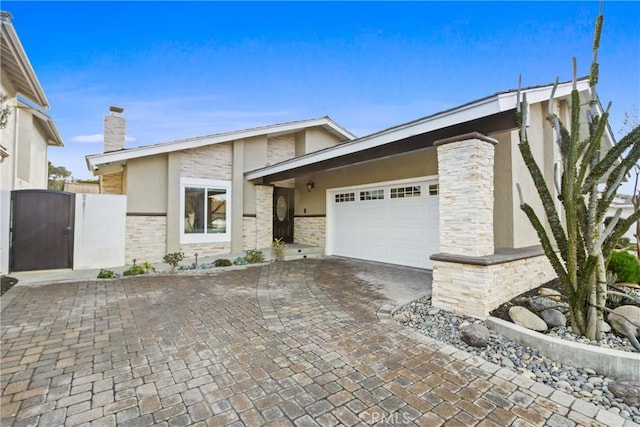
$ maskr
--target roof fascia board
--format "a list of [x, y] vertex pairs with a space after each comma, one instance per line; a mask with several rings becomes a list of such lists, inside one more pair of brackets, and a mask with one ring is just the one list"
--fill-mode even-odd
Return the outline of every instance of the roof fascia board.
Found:
[[29, 111], [33, 116], [40, 124], [43, 129], [47, 134], [48, 141], [48, 145], [63, 147], [64, 145], [63, 141], [53, 120], [50, 116], [34, 108], [28, 104], [21, 100], [18, 100], [18, 107]]
[[[305, 166], [355, 152], [364, 150], [409, 137], [487, 116], [516, 108], [517, 91], [512, 91], [495, 95], [425, 118], [392, 128], [343, 144], [246, 173], [245, 175], [248, 180], [254, 180], [270, 175]], [[553, 85], [524, 89], [522, 90], [527, 93], [528, 103], [536, 103], [549, 99]], [[557, 86], [555, 97], [557, 98], [569, 95], [572, 89], [572, 83], [564, 83]], [[588, 89], [588, 83], [581, 80], [578, 83], [578, 90]]]
[[228, 142], [276, 133], [289, 133], [301, 130], [306, 128], [319, 126], [331, 128], [346, 139], [350, 140], [354, 138], [353, 134], [343, 129], [330, 119], [324, 116], [323, 118], [313, 119], [277, 125], [268, 126], [246, 130], [230, 132], [220, 134], [170, 142], [106, 153], [85, 156], [90, 170], [101, 164], [118, 162], [122, 162], [130, 159], [167, 153], [175, 151], [197, 148], [204, 146]]
[[23, 96], [27, 97], [43, 109], [49, 109], [49, 104], [46, 95], [29, 60], [17, 34], [11, 22], [7, 19], [3, 18], [1, 24], [3, 37], [6, 41], [8, 46], [30, 87], [28, 89], [33, 92], [34, 99], [23, 92]]

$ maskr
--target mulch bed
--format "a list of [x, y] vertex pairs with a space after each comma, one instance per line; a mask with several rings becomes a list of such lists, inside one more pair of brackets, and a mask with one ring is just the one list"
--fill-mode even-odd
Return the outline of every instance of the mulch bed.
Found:
[[16, 284], [18, 281], [17, 279], [9, 276], [2, 275], [0, 278], [0, 295], [2, 295]]

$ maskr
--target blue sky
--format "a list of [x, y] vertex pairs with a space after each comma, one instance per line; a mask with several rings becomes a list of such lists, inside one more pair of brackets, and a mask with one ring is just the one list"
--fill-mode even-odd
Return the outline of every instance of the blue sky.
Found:
[[[126, 108], [128, 147], [327, 115], [360, 136], [424, 116], [517, 86], [518, 74], [522, 72], [524, 85], [547, 84], [559, 76], [561, 80], [570, 80], [572, 55], [578, 58], [579, 75], [587, 75], [590, 62], [593, 25], [599, 2], [346, 2], [256, 2], [20, 2], [4, 0], [1, 8], [13, 14], [13, 23], [51, 104], [50, 111], [66, 144], [64, 149], [50, 149], [50, 160], [71, 170], [76, 178], [89, 178], [83, 156], [100, 152], [103, 117], [111, 104]], [[640, 2], [604, 2], [605, 22], [600, 54], [601, 83], [598, 90], [603, 103], [613, 102], [611, 127], [618, 137], [624, 114], [640, 107]]]

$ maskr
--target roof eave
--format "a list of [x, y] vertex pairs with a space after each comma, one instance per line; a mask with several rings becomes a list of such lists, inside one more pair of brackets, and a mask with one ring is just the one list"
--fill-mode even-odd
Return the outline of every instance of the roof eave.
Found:
[[[2, 34], [2, 42], [6, 44], [12, 58], [3, 58], [3, 62], [7, 60], [12, 59], [18, 67], [27, 83], [27, 87], [23, 87], [19, 82], [16, 82], [16, 90], [23, 96], [36, 104], [43, 109], [47, 110], [50, 106], [44, 91], [29, 60], [17, 34], [9, 19], [4, 12], [1, 20]], [[7, 76], [12, 77], [10, 71]]]
[[334, 134], [344, 141], [351, 141], [355, 136], [328, 117], [319, 118], [243, 130], [187, 139], [111, 152], [85, 156], [89, 170], [93, 171], [97, 169], [99, 165], [124, 162], [131, 159], [167, 153], [237, 140], [251, 138], [257, 136], [296, 132], [311, 127], [322, 127]]
[[[517, 91], [511, 90], [496, 94], [416, 120], [400, 125], [333, 147], [322, 150], [252, 171], [245, 172], [245, 177], [251, 181], [306, 166], [323, 161], [388, 143], [415, 135], [435, 130], [447, 126], [455, 125], [470, 120], [515, 109], [517, 96]], [[553, 85], [540, 86], [522, 89], [527, 93], [528, 103], [534, 103], [541, 102], [549, 99], [551, 89]], [[558, 85], [555, 96], [556, 100], [570, 95], [572, 88], [571, 82], [566, 82]], [[577, 83], [579, 90], [584, 90], [588, 88], [588, 82], [581, 78]]]

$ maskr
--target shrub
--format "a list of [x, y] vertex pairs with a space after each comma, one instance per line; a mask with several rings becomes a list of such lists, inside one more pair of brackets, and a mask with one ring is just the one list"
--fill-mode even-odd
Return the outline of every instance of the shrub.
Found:
[[166, 254], [163, 258], [163, 261], [168, 264], [172, 267], [172, 272], [176, 268], [180, 261], [184, 260], [184, 253], [180, 252], [173, 252], [175, 253], [170, 253]]
[[112, 270], [102, 269], [101, 269], [97, 276], [98, 279], [110, 279], [115, 278], [115, 274]]
[[243, 257], [237, 257], [234, 262], [235, 265], [247, 265], [248, 263], [248, 261]]
[[139, 265], [133, 265], [127, 270], [123, 271], [123, 276], [141, 275], [146, 273], [145, 268]]
[[282, 259], [285, 253], [286, 245], [282, 238], [275, 238], [272, 244], [271, 251], [272, 249], [272, 257], [277, 260]]
[[262, 252], [263, 251], [255, 250], [247, 250], [246, 253], [245, 258], [249, 264], [261, 263], [264, 262], [264, 256]]
[[233, 264], [230, 259], [226, 259], [222, 258], [224, 259], [216, 259], [214, 262], [214, 266], [217, 267], [221, 267], [232, 266]]
[[153, 265], [147, 261], [144, 261], [141, 265], [144, 269], [148, 275], [149, 272], [155, 272], [155, 267], [153, 267]]
[[608, 270], [617, 276], [617, 280], [621, 282], [636, 283], [640, 282], [640, 262], [635, 256], [625, 251], [612, 251], [608, 263]]

